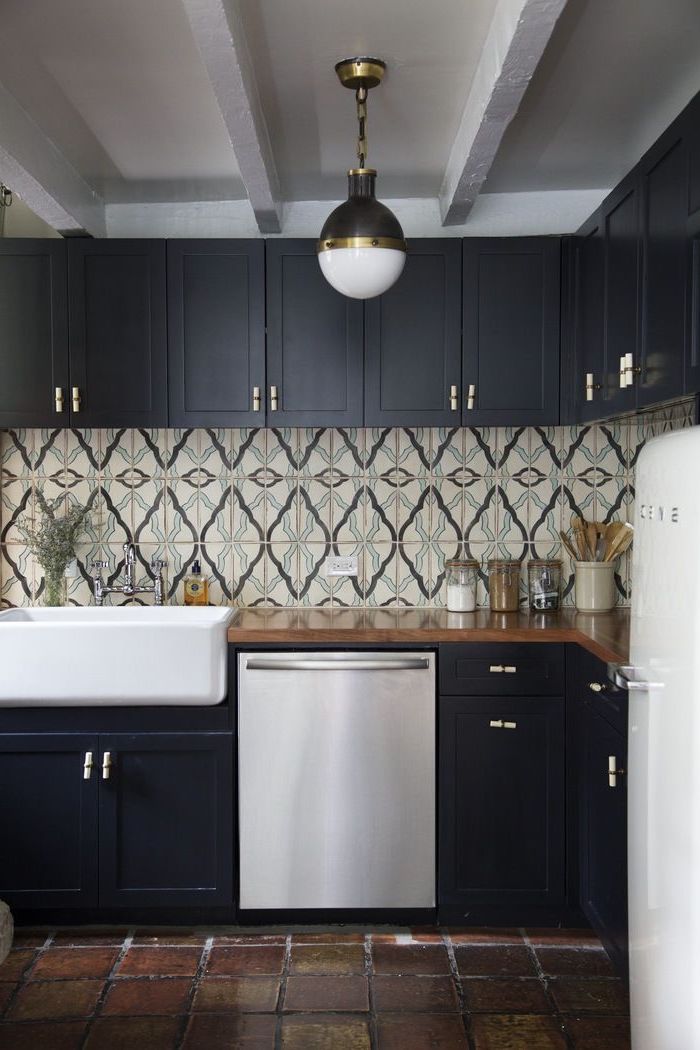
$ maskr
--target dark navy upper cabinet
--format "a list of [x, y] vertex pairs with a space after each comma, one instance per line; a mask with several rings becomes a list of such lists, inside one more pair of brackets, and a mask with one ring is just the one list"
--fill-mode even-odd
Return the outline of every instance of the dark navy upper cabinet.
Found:
[[266, 249], [267, 336], [267, 426], [341, 427], [363, 425], [363, 302], [342, 296], [325, 280], [317, 260], [314, 240], [267, 240]]
[[664, 135], [644, 159], [641, 166], [642, 194], [642, 298], [640, 354], [634, 365], [641, 370], [635, 376], [638, 407], [680, 396], [684, 389], [684, 369], [686, 322], [687, 229], [688, 207], [688, 168], [687, 145], [680, 128], [674, 126], [669, 134]]
[[71, 388], [77, 388], [75, 405], [71, 389], [72, 425], [79, 427], [147, 427], [167, 425], [166, 267], [165, 242], [156, 240], [93, 240], [80, 238], [68, 241], [69, 320]]
[[169, 425], [177, 427], [222, 426], [263, 426], [265, 417], [265, 361], [264, 240], [195, 240], [168, 241], [167, 249]]
[[463, 243], [463, 421], [465, 425], [538, 425], [557, 424], [559, 420], [560, 326], [560, 238], [514, 238], [466, 239]]
[[419, 239], [409, 241], [405, 269], [396, 284], [382, 296], [365, 301], [365, 426], [458, 426], [461, 418], [461, 242], [456, 239]]
[[572, 316], [573, 330], [572, 346], [574, 357], [573, 377], [576, 417], [579, 422], [600, 418], [604, 413], [603, 401], [605, 362], [603, 332], [603, 312], [604, 248], [602, 226], [598, 213], [579, 232], [574, 244], [573, 277], [574, 287]]
[[233, 905], [233, 747], [231, 734], [155, 734], [100, 736], [101, 766], [109, 754], [109, 779], [100, 781], [100, 901], [101, 905], [130, 906]]
[[16, 908], [63, 908], [96, 906], [98, 898], [97, 863], [97, 737], [83, 734], [11, 734], [0, 736], [0, 826], [2, 837], [0, 852], [0, 897]]
[[60, 239], [0, 239], [0, 427], [57, 427], [67, 425], [69, 416], [66, 245]]
[[[622, 183], [603, 205], [602, 217], [604, 252], [603, 339], [604, 343], [603, 398], [605, 415], [633, 410], [635, 406], [635, 385], [632, 374], [627, 372], [628, 359], [637, 362], [639, 339], [639, 295], [640, 279], [639, 256], [639, 183], [634, 174]], [[599, 408], [599, 397], [594, 397], [594, 404]]]

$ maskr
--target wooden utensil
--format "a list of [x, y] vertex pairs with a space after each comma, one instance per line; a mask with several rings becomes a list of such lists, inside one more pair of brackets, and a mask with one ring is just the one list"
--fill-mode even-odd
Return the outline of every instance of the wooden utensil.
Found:
[[572, 521], [572, 527], [575, 539], [579, 552], [579, 556], [578, 560], [585, 561], [593, 560], [593, 553], [589, 548], [585, 522], [578, 516], [573, 516]]
[[564, 531], [560, 531], [560, 536], [565, 547], [574, 561], [579, 561], [580, 559], [579, 555], [569, 537]]
[[617, 534], [609, 545], [605, 557], [605, 562], [610, 562], [616, 559], [628, 549], [632, 542], [633, 536], [633, 531], [632, 527], [628, 525], [624, 525], [622, 529], [618, 530]]

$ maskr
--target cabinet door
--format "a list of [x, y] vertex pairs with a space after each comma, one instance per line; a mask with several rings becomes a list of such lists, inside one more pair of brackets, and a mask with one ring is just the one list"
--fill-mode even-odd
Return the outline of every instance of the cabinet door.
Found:
[[[264, 426], [265, 338], [264, 277], [264, 240], [169, 240], [167, 249], [169, 425], [178, 427], [243, 426]], [[254, 398], [255, 387], [259, 396]]]
[[92, 907], [97, 903], [97, 768], [85, 765], [88, 754], [97, 762], [97, 739], [86, 735], [8, 735], [0, 736], [0, 832], [3, 836], [0, 851], [0, 897], [16, 908]]
[[[58, 427], [69, 424], [68, 373], [66, 246], [62, 240], [0, 239], [0, 427]], [[60, 388], [64, 399], [62, 411], [57, 410], [56, 388]]]
[[580, 896], [582, 909], [603, 942], [617, 968], [623, 973], [627, 965], [627, 792], [625, 775], [618, 775], [616, 786], [611, 786], [608, 773], [610, 756], [614, 756], [619, 769], [626, 769], [626, 739], [585, 702], [580, 708], [579, 809], [579, 838]]
[[[560, 323], [560, 242], [558, 238], [516, 238], [466, 239], [463, 243], [463, 423], [469, 426], [492, 425], [543, 425], [559, 423]], [[470, 387], [474, 387], [473, 408], [468, 398]]]
[[71, 423], [78, 427], [141, 427], [166, 426], [167, 420], [165, 242], [145, 239], [132, 241], [75, 239], [68, 242], [69, 325], [71, 386], [79, 388], [79, 411], [72, 410]]
[[340, 295], [323, 277], [316, 257], [315, 240], [268, 240], [266, 245], [267, 301], [267, 426], [349, 427], [363, 425], [363, 302]]
[[[365, 302], [365, 426], [459, 426], [461, 406], [461, 241], [436, 239], [410, 241], [404, 271], [395, 285], [385, 294]], [[452, 386], [456, 397], [451, 400]]]
[[700, 127], [700, 96], [696, 96], [686, 112], [684, 123], [684, 136], [687, 142], [689, 167], [687, 240], [687, 259], [690, 275], [690, 286], [688, 307], [689, 325], [686, 354], [685, 390], [689, 393], [700, 393]]
[[440, 698], [439, 922], [532, 921], [539, 915], [561, 908], [564, 900], [564, 704], [562, 699], [521, 699], [505, 698], [471, 699]]
[[602, 417], [606, 411], [603, 405], [604, 375], [603, 306], [604, 271], [604, 254], [603, 237], [600, 214], [596, 214], [581, 231], [576, 240], [574, 266], [574, 335], [573, 346], [575, 359], [574, 394], [578, 421], [585, 422]]
[[637, 378], [637, 406], [642, 407], [683, 394], [686, 318], [686, 230], [688, 203], [687, 151], [684, 139], [678, 135], [663, 136], [642, 165], [642, 237], [643, 271], [641, 331], [641, 357], [635, 364], [642, 369]]
[[100, 779], [100, 905], [105, 906], [142, 906], [231, 905], [233, 901], [233, 744], [231, 734], [151, 734], [100, 736], [100, 766], [104, 766], [108, 754], [108, 779]]
[[635, 175], [625, 181], [605, 204], [603, 210], [603, 230], [605, 259], [604, 270], [603, 330], [605, 359], [603, 400], [605, 414], [633, 411], [635, 403], [635, 384], [620, 387], [621, 357], [631, 354], [634, 361], [638, 360], [639, 300], [639, 236], [638, 181]]

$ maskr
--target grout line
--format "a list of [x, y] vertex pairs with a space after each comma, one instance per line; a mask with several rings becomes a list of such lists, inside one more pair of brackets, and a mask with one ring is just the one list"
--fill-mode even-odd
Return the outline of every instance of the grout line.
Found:
[[287, 979], [289, 975], [291, 959], [292, 939], [292, 934], [288, 933], [286, 937], [284, 958], [281, 977], [279, 982], [278, 995], [275, 1013], [276, 1015], [276, 1025], [274, 1043], [275, 1050], [280, 1050], [282, 1043], [283, 1008], [286, 995]]
[[368, 1026], [371, 1050], [379, 1050], [378, 1020], [377, 1016], [373, 982], [374, 972], [372, 946], [372, 935], [366, 932], [364, 942], [365, 973], [366, 973], [368, 996]]
[[190, 991], [188, 996], [186, 1009], [181, 1021], [178, 1034], [175, 1040], [175, 1050], [179, 1050], [184, 1040], [190, 1019], [193, 1016], [192, 1009], [196, 992], [205, 973], [213, 945], [214, 941], [214, 935], [208, 935], [202, 949], [198, 965], [194, 976], [191, 983]]
[[574, 1048], [574, 1043], [566, 1028], [562, 1014], [554, 997], [549, 988], [549, 980], [542, 968], [534, 946], [530, 942], [526, 936], [523, 928], [523, 938], [532, 963], [544, 991], [545, 997], [551, 1008], [551, 1015], [555, 1018], [561, 1029], [563, 1038], [567, 1047]]
[[81, 1050], [86, 1044], [94, 1022], [99, 1015], [106, 998], [111, 982], [115, 976], [122, 962], [127, 954], [133, 943], [135, 932], [135, 928], [133, 927], [128, 929], [127, 933], [118, 952], [115, 960], [108, 974], [104, 980], [102, 990], [92, 1012], [86, 1019], [86, 1025], [82, 1040], [80, 1044]]

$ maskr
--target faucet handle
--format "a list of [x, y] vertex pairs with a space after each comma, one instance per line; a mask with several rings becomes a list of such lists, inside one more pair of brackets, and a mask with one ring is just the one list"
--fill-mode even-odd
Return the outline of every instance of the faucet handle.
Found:
[[93, 572], [99, 570], [108, 569], [109, 565], [108, 561], [99, 559], [97, 560], [91, 560], [91, 567]]
[[167, 565], [167, 561], [159, 559], [153, 558], [151, 561], [151, 567], [153, 571], [159, 572], [163, 570]]

